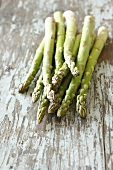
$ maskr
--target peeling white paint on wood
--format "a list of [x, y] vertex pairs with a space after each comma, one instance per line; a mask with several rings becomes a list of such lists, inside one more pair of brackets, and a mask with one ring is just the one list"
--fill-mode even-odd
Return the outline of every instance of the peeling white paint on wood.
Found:
[[[1, 1], [0, 14], [0, 58], [0, 139], [0, 170], [7, 170], [11, 169], [16, 170], [41, 170], [39, 169], [48, 170], [65, 170], [63, 169], [70, 170], [80, 169], [84, 170], [97, 169], [102, 170], [106, 169], [113, 170], [113, 87], [113, 44], [112, 39], [113, 34], [112, 30], [113, 26], [113, 2], [110, 0], [93, 1], [93, 0], [84, 1], [70, 0], [59, 1], [51, 0], [47, 1], [43, 0], [39, 1], [21, 0], [16, 0], [12, 2], [11, 0]], [[33, 90], [34, 84], [32, 85], [27, 93], [22, 95], [18, 93], [18, 86], [25, 76], [30, 66], [36, 49], [44, 33], [44, 21], [47, 16], [52, 15], [53, 12], [57, 10], [65, 10], [70, 9], [74, 11], [77, 17], [78, 24], [78, 28], [81, 28], [85, 14], [91, 14], [95, 16], [96, 24], [96, 29], [103, 24], [104, 25], [108, 26], [109, 32], [109, 39], [95, 69], [91, 83], [91, 87], [89, 90], [87, 104], [87, 113], [88, 115], [86, 120], [81, 120], [74, 111], [75, 104], [73, 104], [66, 116], [59, 121], [55, 116], [51, 117], [45, 117], [41, 125], [37, 125], [36, 119], [37, 105], [39, 104], [32, 104], [30, 94]]]

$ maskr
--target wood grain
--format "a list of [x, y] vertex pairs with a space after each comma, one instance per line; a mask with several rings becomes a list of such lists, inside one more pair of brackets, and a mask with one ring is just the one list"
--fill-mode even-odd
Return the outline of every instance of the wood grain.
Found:
[[[0, 130], [0, 170], [10, 170], [8, 169], [16, 170], [67, 170], [112, 170], [113, 168], [113, 88], [113, 43], [112, 39], [113, 33], [113, 4], [112, 0], [105, 1], [107, 0], [96, 1], [90, 0], [86, 1], [68, 0], [48, 0], [50, 1], [42, 0], [37, 1], [33, 0], [2, 0], [0, 3]], [[51, 117], [46, 116], [41, 124], [42, 125], [37, 125], [36, 119], [36, 115], [38, 103], [36, 104], [32, 104], [30, 93], [31, 95], [35, 83], [33, 82], [27, 93], [22, 95], [18, 93], [18, 86], [25, 76], [31, 64], [37, 47], [44, 33], [44, 21], [46, 17], [52, 15], [54, 11], [59, 10], [64, 11], [70, 9], [74, 11], [77, 17], [78, 29], [82, 27], [84, 16], [90, 14], [95, 16], [96, 24], [96, 29], [103, 24], [104, 25], [108, 26], [109, 32], [109, 38], [105, 47], [100, 57], [94, 72], [91, 84], [91, 88], [89, 90], [87, 104], [87, 120], [81, 120], [74, 110], [75, 106], [74, 102], [66, 116], [59, 121], [55, 116]]]

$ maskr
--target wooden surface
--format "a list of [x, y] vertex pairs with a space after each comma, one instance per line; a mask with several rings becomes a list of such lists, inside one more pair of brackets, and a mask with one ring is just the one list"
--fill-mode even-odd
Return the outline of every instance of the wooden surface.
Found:
[[[113, 170], [113, 44], [112, 40], [113, 30], [113, 0], [90, 0], [86, 1], [68, 0], [37, 0], [0, 0], [0, 170], [65, 170], [109, 170]], [[79, 29], [81, 28], [85, 15], [90, 14], [95, 16], [96, 24], [96, 29], [103, 24], [104, 25], [108, 26], [109, 32], [109, 38], [105, 47], [101, 55], [92, 78], [91, 87], [89, 90], [87, 104], [87, 120], [81, 120], [78, 115], [74, 112], [75, 104], [74, 102], [66, 116], [59, 121], [55, 116], [49, 118], [46, 116], [42, 124], [38, 126], [36, 121], [37, 103], [32, 105], [30, 94], [33, 92], [34, 82], [28, 92], [22, 95], [17, 93], [18, 86], [25, 76], [30, 66], [37, 47], [44, 33], [44, 21], [46, 17], [52, 15], [54, 11], [59, 10], [63, 11], [67, 9], [70, 9], [74, 11], [76, 15]]]

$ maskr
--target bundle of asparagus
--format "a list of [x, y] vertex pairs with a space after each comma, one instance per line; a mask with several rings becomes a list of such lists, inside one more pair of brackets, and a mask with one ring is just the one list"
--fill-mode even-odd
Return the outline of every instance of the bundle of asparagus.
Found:
[[[60, 117], [65, 115], [67, 111], [75, 96], [77, 97], [76, 107], [76, 111], [80, 114], [81, 118], [85, 118], [87, 116], [86, 111], [87, 106], [86, 105], [86, 97], [88, 93], [88, 88], [89, 88], [92, 75], [99, 56], [106, 42], [108, 35], [108, 30], [105, 26], [101, 26], [98, 30], [97, 36], [94, 30], [95, 26], [95, 22], [94, 17], [90, 16], [89, 15], [85, 17], [83, 26], [82, 31], [77, 31], [77, 26], [75, 14], [71, 11], [68, 10], [63, 13], [59, 11], [55, 12], [53, 16], [46, 18], [45, 23], [45, 35], [41, 43], [36, 51], [36, 53], [30, 69], [24, 81], [19, 88], [19, 93], [24, 93], [29, 87], [31, 83], [35, 77], [40, 68], [41, 63], [43, 59], [42, 73], [40, 75], [32, 94], [32, 101], [34, 102], [38, 101], [39, 97], [42, 96], [40, 103], [38, 107], [37, 116], [38, 123], [41, 123], [47, 109], [48, 109], [48, 113], [55, 113], [57, 110], [57, 116]], [[66, 27], [64, 26], [66, 21]]]

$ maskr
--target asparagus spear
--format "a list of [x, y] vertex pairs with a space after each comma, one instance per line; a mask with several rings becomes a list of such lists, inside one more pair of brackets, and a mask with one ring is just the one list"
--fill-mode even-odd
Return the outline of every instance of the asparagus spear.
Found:
[[55, 94], [55, 97], [53, 101], [51, 101], [51, 102], [48, 109], [48, 113], [54, 113], [59, 107], [62, 100], [64, 94], [66, 90], [67, 89], [72, 77], [72, 73], [71, 75], [70, 71], [61, 85], [58, 92]]
[[78, 113], [79, 113], [82, 118], [85, 118], [86, 116], [86, 99], [88, 91], [88, 89], [90, 85], [91, 78], [94, 71], [94, 68], [97, 62], [98, 58], [99, 57], [102, 50], [106, 42], [108, 35], [108, 29], [105, 27], [103, 26], [99, 28], [98, 33], [95, 44], [94, 45], [89, 57], [88, 60], [85, 70], [82, 80], [81, 85], [80, 91], [78, 96], [77, 97], [77, 101], [76, 108], [78, 109], [76, 109]]
[[56, 40], [56, 44], [55, 59], [55, 72], [61, 67], [64, 61], [63, 60], [63, 50], [65, 35], [65, 28], [64, 19], [62, 13], [59, 11], [58, 11], [54, 13], [54, 18], [56, 23], [57, 31]]
[[19, 93], [24, 93], [29, 87], [29, 86], [37, 73], [39, 69], [40, 65], [42, 61], [44, 49], [44, 38], [36, 51], [36, 53], [34, 58], [30, 69], [23, 83], [21, 84], [20, 85], [18, 92], [19, 90]]
[[57, 115], [59, 117], [64, 116], [69, 107], [72, 102], [72, 101], [75, 96], [75, 94], [80, 84], [82, 76], [84, 71], [88, 56], [89, 56], [90, 47], [91, 45], [91, 41], [92, 35], [94, 31], [95, 22], [93, 17], [91, 16], [86, 16], [84, 22], [83, 30], [82, 31], [82, 35], [81, 39], [80, 46], [77, 58], [76, 65], [80, 72], [80, 75], [76, 77], [73, 77], [70, 83], [69, 87], [66, 92], [65, 98], [64, 98], [60, 107], [58, 110]]
[[[39, 105], [37, 113], [37, 118], [39, 125], [41, 123], [44, 116], [46, 112], [47, 106], [48, 108], [49, 100], [47, 97], [47, 96], [43, 90], [42, 98]], [[55, 70], [53, 69], [51, 76], [52, 77], [54, 73]]]
[[47, 107], [47, 105], [49, 101], [47, 98], [47, 95], [43, 92], [42, 98], [38, 107], [37, 116], [38, 124], [40, 124], [41, 123], [46, 111]]
[[[65, 30], [64, 19], [62, 13], [59, 11], [58, 11], [54, 13], [54, 17], [56, 24], [57, 28], [56, 43], [55, 59], [55, 72], [57, 72], [61, 67], [64, 61], [63, 60], [63, 50], [65, 35]], [[54, 92], [55, 91], [51, 90], [48, 95], [48, 98], [51, 102], [52, 98], [54, 98]]]
[[69, 11], [65, 11], [64, 14], [63, 14], [66, 21], [67, 28], [66, 31], [66, 36], [64, 46], [64, 55], [65, 61], [68, 66], [69, 67], [71, 72], [73, 76], [77, 76], [79, 73], [79, 72], [76, 66], [75, 67], [75, 63], [74, 59], [75, 60], [72, 53], [74, 44], [75, 43], [76, 27], [76, 21], [75, 14], [71, 11], [67, 10]]
[[32, 94], [32, 101], [33, 103], [36, 102], [39, 98], [44, 86], [43, 85], [43, 78], [42, 73], [41, 73], [38, 80], [37, 81], [36, 87], [35, 88]]
[[43, 75], [43, 83], [45, 87], [44, 89], [45, 95], [46, 93], [48, 98], [49, 94], [49, 93], [52, 89], [51, 74], [52, 66], [53, 52], [54, 50], [55, 36], [56, 25], [55, 24], [54, 18], [50, 17], [48, 17], [47, 19], [46, 17], [45, 24], [45, 39], [44, 50], [43, 65], [42, 69]]
[[[69, 71], [68, 64], [67, 66], [66, 62], [64, 62], [61, 68], [57, 71], [56, 72], [52, 78], [53, 90], [56, 92], [58, 89], [61, 83], [63, 78], [66, 77], [66, 76]], [[75, 39], [74, 47], [73, 48], [73, 53], [72, 51], [73, 55], [74, 61], [76, 58], [79, 47], [81, 38], [81, 33], [80, 33], [78, 34], [77, 35]]]

